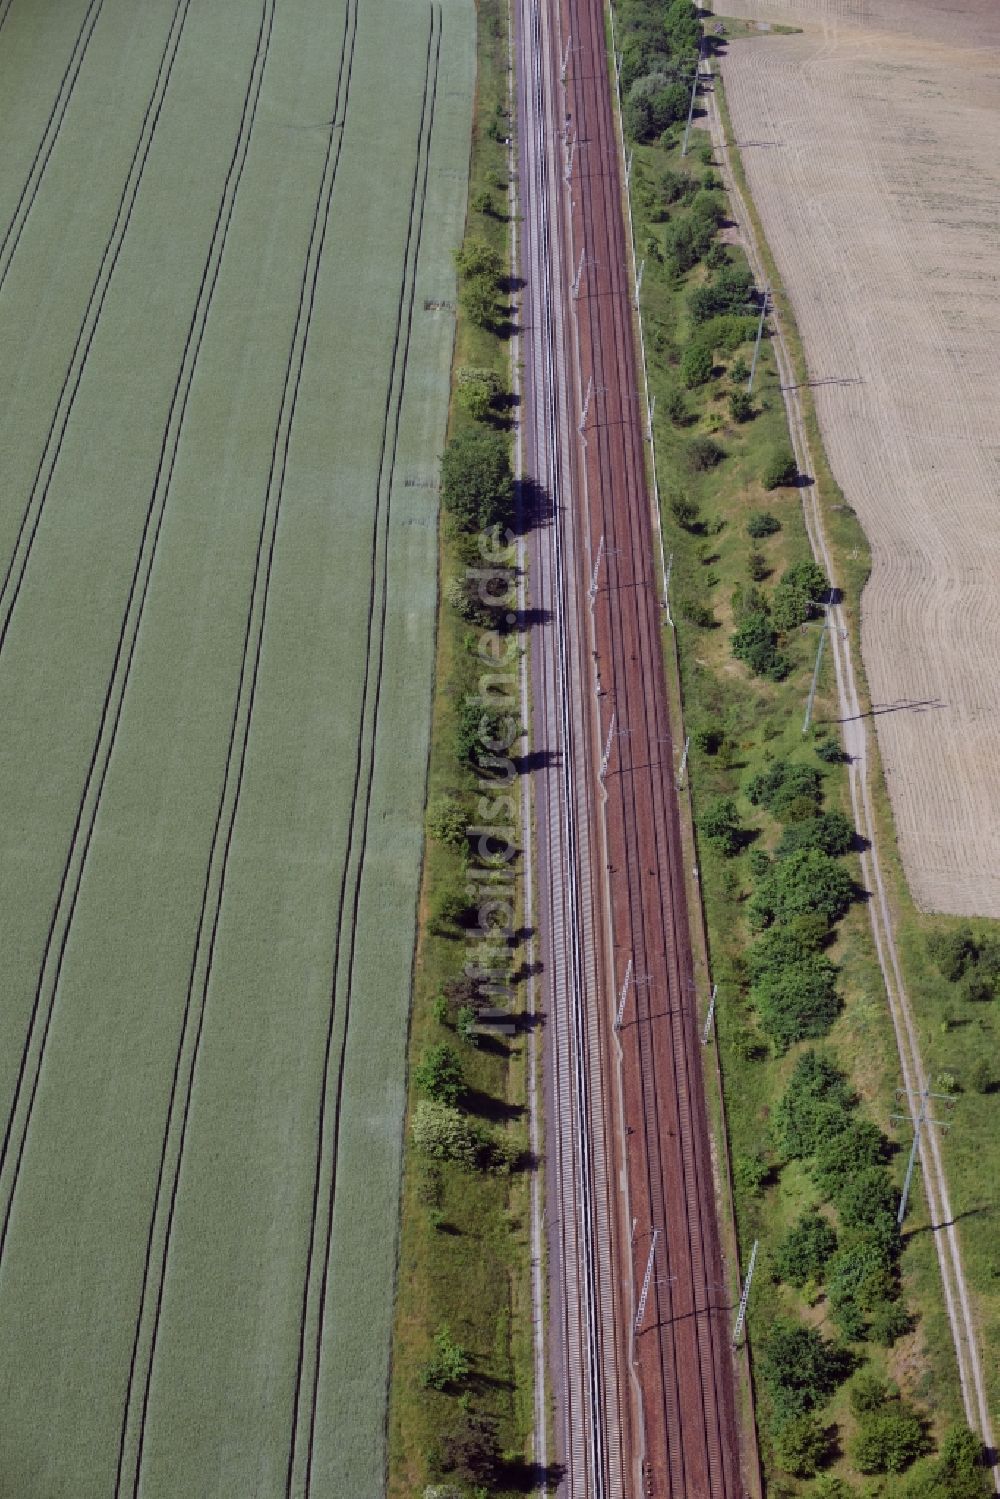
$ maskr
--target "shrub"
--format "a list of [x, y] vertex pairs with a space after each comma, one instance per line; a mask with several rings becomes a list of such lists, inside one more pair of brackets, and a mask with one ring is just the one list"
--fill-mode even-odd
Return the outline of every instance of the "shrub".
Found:
[[971, 1067], [969, 1077], [969, 1083], [972, 1091], [983, 1096], [992, 1093], [995, 1081], [993, 1065], [984, 1057], [980, 1057]]
[[509, 526], [513, 516], [513, 478], [508, 445], [502, 434], [472, 429], [456, 434], [448, 443], [441, 463], [442, 502], [459, 526], [469, 531], [484, 530], [496, 525]]
[[469, 818], [461, 803], [455, 797], [443, 796], [434, 801], [429, 808], [427, 825], [430, 835], [438, 841], [454, 848], [462, 848], [466, 843]]
[[866, 1333], [864, 1315], [895, 1299], [897, 1292], [895, 1260], [890, 1249], [873, 1239], [859, 1239], [852, 1244], [841, 1247], [830, 1262], [827, 1272], [827, 1292], [831, 1308], [839, 1314], [849, 1309], [852, 1315], [850, 1337], [861, 1338]]
[[712, 377], [714, 366], [712, 349], [703, 343], [691, 343], [685, 351], [681, 363], [681, 376], [684, 383], [690, 390], [706, 384]]
[[769, 576], [771, 570], [764, 554], [756, 550], [751, 550], [747, 557], [747, 570], [750, 577], [754, 582], [761, 582]]
[[681, 390], [673, 386], [666, 394], [663, 403], [663, 408], [670, 422], [677, 426], [683, 426], [689, 421], [690, 415], [687, 403]]
[[850, 852], [854, 842], [854, 828], [848, 819], [840, 811], [831, 811], [785, 826], [776, 851], [780, 858], [804, 849], [816, 849], [831, 856], [840, 856]]
[[901, 1401], [890, 1407], [886, 1407], [863, 1418], [851, 1448], [851, 1458], [861, 1473], [898, 1473], [903, 1471], [926, 1450], [927, 1443], [923, 1426], [916, 1413]]
[[423, 1387], [443, 1392], [461, 1383], [470, 1373], [471, 1363], [465, 1350], [451, 1339], [449, 1328], [445, 1325], [434, 1335], [432, 1353], [421, 1369], [420, 1382]]
[[687, 466], [694, 472], [707, 471], [718, 465], [726, 456], [724, 448], [709, 436], [696, 436], [688, 443], [685, 455]]
[[868, 1166], [858, 1173], [848, 1176], [837, 1195], [837, 1206], [845, 1226], [858, 1228], [877, 1227], [885, 1218], [894, 1223], [898, 1200], [898, 1193], [887, 1172], [880, 1166]]
[[911, 1319], [905, 1307], [899, 1300], [884, 1302], [874, 1312], [870, 1320], [869, 1333], [871, 1340], [884, 1347], [892, 1347], [898, 1338], [906, 1335], [911, 1329]]
[[821, 1281], [827, 1264], [837, 1247], [837, 1236], [831, 1224], [820, 1214], [814, 1210], [803, 1213], [787, 1234], [775, 1255], [775, 1266], [781, 1278], [793, 1286], [802, 1287], [810, 1280]]
[[828, 855], [813, 849], [800, 850], [777, 862], [750, 901], [749, 912], [751, 923], [759, 930], [776, 922], [780, 924], [796, 916], [815, 912], [824, 916], [831, 925], [846, 913], [855, 895], [853, 880], [847, 870]]
[[441, 1439], [439, 1446], [439, 1466], [446, 1473], [453, 1473], [463, 1482], [474, 1487], [490, 1484], [496, 1478], [500, 1459], [495, 1423], [490, 1418], [460, 1407], [452, 1425]]
[[837, 740], [831, 736], [824, 736], [816, 742], [815, 749], [819, 758], [826, 763], [833, 764], [842, 764], [848, 758]]
[[766, 930], [752, 943], [747, 955], [748, 968], [752, 983], [789, 966], [806, 962], [819, 951], [828, 930], [825, 921], [813, 922], [799, 918], [787, 926]]
[[822, 781], [819, 773], [814, 767], [780, 760], [748, 780], [746, 787], [747, 798], [755, 805], [763, 805], [779, 819], [796, 820], [788, 815], [804, 810], [805, 816], [812, 816], [817, 812], [822, 798]]
[[431, 903], [430, 928], [438, 935], [447, 936], [454, 933], [454, 929], [462, 927], [470, 920], [473, 910], [463, 881], [452, 880], [442, 885], [434, 891]]
[[965, 1426], [950, 1429], [942, 1440], [937, 1461], [927, 1461], [911, 1478], [906, 1489], [907, 1499], [983, 1499], [988, 1488], [992, 1493], [992, 1485], [987, 1486], [982, 1440]]
[[735, 386], [744, 386], [748, 382], [751, 371], [750, 367], [743, 356], [739, 356], [733, 362], [729, 370], [729, 377]]
[[748, 520], [746, 529], [749, 536], [753, 539], [762, 539], [781, 531], [781, 523], [772, 513], [764, 511], [752, 512]]
[[731, 607], [734, 619], [738, 625], [753, 614], [767, 614], [769, 607], [765, 596], [760, 589], [753, 585], [737, 585], [731, 596]]
[[693, 320], [697, 323], [704, 323], [721, 314], [738, 312], [746, 308], [752, 297], [753, 287], [752, 273], [745, 267], [729, 265], [718, 272], [711, 282], [695, 289], [690, 298], [690, 307]]
[[808, 1412], [824, 1402], [835, 1390], [846, 1372], [846, 1361], [842, 1352], [824, 1340], [816, 1329], [787, 1321], [776, 1321], [764, 1341], [761, 1362], [762, 1377], [769, 1391], [776, 1414], [782, 1420]]
[[866, 1366], [857, 1373], [852, 1381], [849, 1393], [850, 1407], [855, 1416], [859, 1417], [879, 1409], [899, 1396], [898, 1387], [891, 1381], [884, 1378], [870, 1366]]
[[777, 488], [794, 484], [798, 476], [797, 466], [790, 447], [785, 443], [774, 449], [768, 459], [762, 478], [763, 487], [769, 491]]
[[701, 628], [707, 629], [714, 628], [716, 621], [712, 608], [701, 599], [688, 594], [681, 596], [678, 605], [678, 611], [683, 619]]
[[801, 590], [782, 580], [775, 586], [772, 603], [773, 615], [777, 627], [783, 634], [795, 629], [812, 617], [814, 610], [812, 602]]
[[828, 1442], [824, 1426], [814, 1414], [807, 1413], [792, 1417], [780, 1423], [774, 1433], [774, 1448], [776, 1457], [781, 1468], [797, 1477], [809, 1477], [815, 1475], [827, 1452]]
[[739, 424], [745, 423], [751, 420], [756, 414], [751, 395], [744, 390], [734, 390], [729, 393], [728, 401], [730, 413], [733, 420]]
[[729, 798], [718, 798], [708, 806], [699, 819], [698, 825], [700, 833], [711, 845], [726, 857], [732, 857], [739, 852], [742, 841], [742, 831], [735, 802]]
[[889, 1157], [889, 1143], [879, 1128], [871, 1120], [848, 1117], [841, 1129], [826, 1136], [817, 1145], [812, 1165], [812, 1176], [820, 1191], [829, 1198], [836, 1200], [852, 1178], [870, 1168], [883, 1165]]
[[734, 1179], [738, 1189], [752, 1197], [759, 1196], [770, 1173], [770, 1165], [761, 1155], [737, 1155], [734, 1159], [733, 1167]]
[[693, 532], [698, 527], [700, 520], [700, 511], [697, 504], [691, 500], [684, 490], [672, 492], [669, 498], [669, 508], [675, 520], [686, 530]]
[[461, 366], [457, 372], [457, 398], [461, 407], [477, 420], [484, 420], [489, 416], [494, 402], [502, 393], [503, 384], [498, 374], [491, 369], [472, 366]]
[[451, 1105], [456, 1104], [465, 1090], [465, 1079], [460, 1057], [448, 1043], [439, 1043], [426, 1052], [414, 1071], [414, 1080], [418, 1088], [432, 1100]]

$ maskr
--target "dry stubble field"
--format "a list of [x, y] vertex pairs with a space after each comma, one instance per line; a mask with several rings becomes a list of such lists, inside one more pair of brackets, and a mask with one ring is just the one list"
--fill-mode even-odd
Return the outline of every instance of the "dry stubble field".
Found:
[[873, 573], [863, 597], [862, 642], [880, 746], [907, 876], [919, 906], [935, 911], [1000, 916], [1000, 612], [1000, 73], [1000, 7], [988, 0], [727, 0], [719, 12], [801, 26], [803, 34], [732, 41], [722, 64], [732, 118], [751, 188], [802, 331], [822, 431], [833, 470], [872, 543]]
[[436, 595], [436, 474], [448, 399], [455, 288], [450, 252], [462, 235], [474, 72], [474, 16], [462, 0], [3, 0], [0, 4], [0, 638], [0, 1494], [5, 1499], [301, 1498], [311, 1492], [374, 1499], [382, 1490], [410, 974], [421, 845]]

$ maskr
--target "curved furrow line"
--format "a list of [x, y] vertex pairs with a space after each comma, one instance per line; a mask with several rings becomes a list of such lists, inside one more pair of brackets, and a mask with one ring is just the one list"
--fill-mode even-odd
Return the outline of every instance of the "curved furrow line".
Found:
[[40, 521], [107, 295], [127, 232], [172, 75], [191, 0], [177, 0], [137, 142], [118, 204], [117, 211], [76, 337], [73, 353], [64, 378], [28, 499], [23, 510], [13, 550], [0, 583], [0, 651], [2, 655]]
[[178, 451], [188, 401], [248, 149], [269, 45], [275, 0], [264, 0], [256, 49], [246, 90], [238, 134], [221, 198], [163, 434], [157, 466], [97, 730], [49, 925], [12, 1102], [0, 1151], [0, 1201], [4, 1202], [0, 1239], [0, 1266], [4, 1257], [11, 1217], [54, 1009], [65, 954], [124, 703]]
[[[103, 4], [105, 0], [90, 0], [37, 149], [17, 202], [14, 213], [0, 243], [0, 292], [3, 287], [62, 125]], [[0, 29], [6, 15], [0, 18]]]
[[[318, 1401], [336, 1198], [342, 1100], [355, 976], [356, 940], [378, 736], [388, 596], [387, 579], [391, 499], [409, 353], [438, 84], [443, 19], [440, 5], [431, 5], [425, 75], [400, 292], [376, 481], [362, 712], [351, 797], [351, 818], [339, 895], [331, 993], [317, 1134], [310, 1240], [301, 1310], [295, 1393], [285, 1495], [311, 1494]], [[332, 1100], [330, 1094], [336, 1015], [342, 1007], [344, 1017]], [[328, 1172], [330, 1178], [323, 1207], [322, 1183]], [[342, 948], [347, 983], [341, 984]], [[320, 1273], [318, 1289], [313, 1287], [317, 1269]], [[309, 1328], [315, 1324], [310, 1348]], [[304, 1474], [300, 1451], [304, 1443]]]
[[8, 18], [14, 0], [6, 0], [0, 7], [0, 30], [1, 32]]
[[147, 1240], [142, 1286], [137, 1309], [133, 1352], [124, 1400], [115, 1499], [128, 1492], [135, 1499], [140, 1485], [152, 1381], [160, 1328], [166, 1270], [169, 1257], [192, 1098], [235, 825], [241, 797], [258, 682], [279, 521], [291, 439], [347, 115], [357, 16], [356, 0], [346, 15], [331, 127], [315, 204], [274, 436], [248, 606], [241, 663], [230, 728], [227, 761], [217, 807], [173, 1075]]

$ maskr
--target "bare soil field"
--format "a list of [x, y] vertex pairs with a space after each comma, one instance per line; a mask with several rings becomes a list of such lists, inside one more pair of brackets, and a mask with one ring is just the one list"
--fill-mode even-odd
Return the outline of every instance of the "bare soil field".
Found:
[[1000, 9], [991, 0], [727, 0], [720, 13], [803, 27], [801, 34], [733, 40], [721, 64], [735, 130], [751, 187], [802, 332], [830, 464], [872, 543], [873, 569], [862, 606], [862, 642], [878, 736], [905, 866], [915, 900], [923, 909], [1000, 917], [1000, 642], [1000, 612], [995, 605], [1000, 552]]

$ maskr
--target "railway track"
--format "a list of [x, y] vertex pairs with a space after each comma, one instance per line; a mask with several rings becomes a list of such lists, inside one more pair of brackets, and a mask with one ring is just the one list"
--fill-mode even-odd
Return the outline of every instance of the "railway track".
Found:
[[553, 759], [540, 773], [536, 792], [541, 942], [546, 1015], [552, 1335], [564, 1491], [570, 1496], [733, 1496], [742, 1493], [728, 1324], [702, 1079], [677, 806], [636, 371], [617, 148], [606, 66], [603, 7], [593, 0], [519, 0], [517, 33], [524, 298], [526, 470], [550, 503], [552, 517], [535, 531], [531, 553], [533, 605], [550, 616], [537, 628], [533, 652], [534, 746]]

